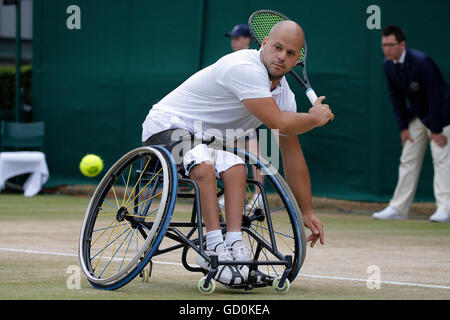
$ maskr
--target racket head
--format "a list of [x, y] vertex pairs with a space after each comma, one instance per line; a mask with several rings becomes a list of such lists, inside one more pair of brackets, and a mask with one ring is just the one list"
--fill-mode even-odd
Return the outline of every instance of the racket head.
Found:
[[[258, 10], [253, 13], [249, 18], [248, 25], [250, 32], [252, 38], [259, 47], [261, 46], [264, 40], [268, 35], [272, 29], [275, 24], [282, 21], [291, 20], [283, 14], [272, 10]], [[307, 49], [306, 40], [303, 47], [301, 50], [301, 55], [297, 63], [297, 65], [302, 63], [306, 58]]]

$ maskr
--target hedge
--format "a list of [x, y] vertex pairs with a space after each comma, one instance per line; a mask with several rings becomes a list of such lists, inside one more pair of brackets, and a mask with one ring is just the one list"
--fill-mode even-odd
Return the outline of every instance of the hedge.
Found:
[[[15, 110], [15, 66], [0, 66], [0, 110]], [[32, 65], [25, 65], [21, 67], [21, 86], [24, 90], [23, 100], [24, 104], [31, 105], [32, 97], [31, 99], [32, 75]]]

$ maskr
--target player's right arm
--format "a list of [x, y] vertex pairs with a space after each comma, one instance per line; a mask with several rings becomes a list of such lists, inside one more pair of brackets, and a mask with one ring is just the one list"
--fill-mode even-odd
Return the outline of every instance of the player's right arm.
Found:
[[262, 98], [246, 99], [242, 101], [246, 108], [256, 117], [271, 129], [278, 129], [281, 134], [290, 135], [298, 135], [309, 131], [313, 129], [324, 125], [334, 118], [334, 115], [328, 105], [322, 103], [325, 98], [322, 96], [317, 99], [313, 107], [311, 107], [307, 113], [299, 113], [295, 112], [281, 111], [275, 101], [272, 97]]

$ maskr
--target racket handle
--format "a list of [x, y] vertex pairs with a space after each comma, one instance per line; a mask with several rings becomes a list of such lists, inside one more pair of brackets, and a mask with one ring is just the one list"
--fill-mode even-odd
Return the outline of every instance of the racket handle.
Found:
[[306, 95], [310, 101], [313, 106], [314, 104], [317, 99], [318, 98], [316, 94], [312, 88], [308, 88], [305, 92]]

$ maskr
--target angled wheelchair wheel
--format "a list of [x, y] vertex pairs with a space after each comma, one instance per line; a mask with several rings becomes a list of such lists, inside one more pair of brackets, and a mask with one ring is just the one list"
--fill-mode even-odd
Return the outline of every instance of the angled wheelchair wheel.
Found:
[[[251, 171], [250, 164], [255, 165], [262, 173], [264, 178], [262, 183], [257, 182], [256, 179], [247, 179], [246, 196], [243, 217], [243, 229], [244, 241], [251, 252], [251, 260], [257, 260], [259, 264], [258, 271], [260, 278], [262, 273], [266, 280], [270, 282], [282, 276], [288, 270], [287, 278], [291, 283], [295, 279], [304, 261], [306, 254], [306, 243], [305, 232], [301, 212], [296, 200], [285, 180], [267, 161], [263, 162], [252, 155], [240, 150], [236, 150], [239, 155], [245, 157], [250, 173]], [[291, 266], [273, 264], [269, 262], [291, 260]]]
[[176, 199], [177, 181], [177, 175], [175, 166], [170, 155], [165, 148], [155, 146], [135, 148], [119, 159], [107, 172], [94, 192], [86, 212], [81, 231], [79, 243], [79, 258], [81, 267], [89, 282], [96, 288], [112, 290], [118, 289], [136, 277], [149, 262], [163, 238], [171, 218]]

